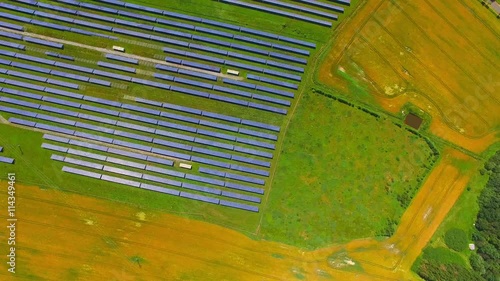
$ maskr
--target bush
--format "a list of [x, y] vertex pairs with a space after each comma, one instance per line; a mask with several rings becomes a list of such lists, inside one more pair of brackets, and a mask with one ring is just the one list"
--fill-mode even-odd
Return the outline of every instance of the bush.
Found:
[[485, 266], [485, 264], [483, 259], [481, 256], [474, 252], [473, 251], [469, 259], [470, 263], [471, 266], [473, 270], [481, 275], [484, 275], [486, 271]]
[[456, 228], [452, 228], [445, 233], [445, 235], [444, 239], [446, 244], [449, 248], [458, 252], [465, 250], [468, 246], [468, 238], [466, 233], [464, 230]]

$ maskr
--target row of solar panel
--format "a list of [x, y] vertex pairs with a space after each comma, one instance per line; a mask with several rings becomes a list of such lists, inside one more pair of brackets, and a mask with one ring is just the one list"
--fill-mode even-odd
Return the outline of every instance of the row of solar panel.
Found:
[[[176, 86], [171, 86], [167, 84], [155, 82], [148, 80], [136, 78], [132, 78], [132, 77], [94, 69], [55, 61], [17, 53], [8, 51], [0, 50], [0, 55], [4, 55], [37, 62], [45, 64], [54, 65], [58, 67], [74, 70], [87, 73], [91, 73], [95, 75], [107, 77], [130, 82], [162, 89], [169, 90], [185, 94], [212, 99], [238, 105], [254, 108], [265, 111], [287, 115], [287, 110], [270, 106], [249, 102], [243, 100], [235, 99], [217, 95]], [[280, 101], [276, 99], [268, 98], [259, 95], [256, 99], [258, 99], [286, 105], [286, 103], [279, 103]], [[89, 82], [97, 84], [103, 83], [100, 85], [108, 86], [109, 82], [102, 82], [102, 80], [94, 79], [90, 78]], [[78, 77], [72, 74], [69, 74], [68, 78], [73, 78]]]
[[122, 62], [124, 62], [137, 65], [138, 64], [138, 60], [136, 59], [126, 57], [112, 54], [106, 54], [105, 56], [107, 59], [114, 60]]
[[[122, 107], [140, 112], [187, 122], [192, 123], [199, 124], [201, 120], [178, 115], [167, 114], [160, 111], [148, 109], [144, 107], [128, 105], [122, 105], [121, 103], [92, 97], [61, 90], [30, 84], [8, 79], [4, 79], [3, 83], [7, 84], [49, 93], [78, 99], [84, 99], [93, 102], [116, 107]], [[183, 112], [192, 113], [205, 116], [211, 118], [240, 124], [269, 130], [279, 132], [279, 127], [267, 124], [211, 112], [207, 111], [203, 111], [192, 108], [166, 103], [160, 103], [139, 98], [135, 98], [137, 102], [156, 106], [162, 106], [166, 108]], [[255, 131], [248, 130], [243, 132], [246, 134], [259, 137], [263, 137], [267, 139], [276, 140], [276, 136], [271, 134], [265, 135]], [[274, 145], [272, 144], [255, 141], [252, 141], [253, 145], [267, 148], [274, 149]], [[178, 129], [184, 130], [190, 132], [196, 132], [196, 128], [179, 125]], [[248, 143], [251, 141], [237, 137], [237, 141]], [[157, 121], [150, 122], [148, 123], [156, 124], [159, 122]], [[37, 99], [41, 99], [41, 96], [36, 95]], [[3, 91], [7, 91], [9, 89], [5, 87]], [[21, 91], [13, 90], [19, 92]], [[217, 126], [216, 124], [212, 126]]]
[[[248, 149], [241, 147], [232, 145], [203, 139], [156, 129], [149, 127], [141, 126], [111, 119], [106, 122], [122, 127], [131, 128], [141, 131], [187, 141], [240, 152], [252, 155], [268, 158], [273, 158], [272, 154], [258, 150]], [[167, 143], [148, 137], [135, 134], [126, 134], [120, 131], [115, 132], [114, 130], [59, 118], [55, 121], [48, 119], [44, 119], [68, 125], [80, 127], [110, 134], [120, 135], [148, 142], [152, 142], [181, 149], [192, 150], [192, 147], [186, 146], [171, 142]], [[67, 106], [78, 107], [79, 104], [64, 100], [36, 95], [30, 93], [22, 92], [5, 88], [2, 88], [2, 92], [30, 98], [34, 98], [48, 102]], [[250, 141], [260, 147], [271, 148], [268, 143], [245, 139], [201, 129], [196, 129], [196, 132], [203, 135], [210, 136], [227, 140], [238, 141], [242, 143], [248, 143], [244, 140]], [[144, 122], [151, 120], [155, 121], [161, 126], [165, 125], [174, 128], [179, 128], [180, 126], [172, 123], [159, 121], [127, 113], [120, 113], [119, 116], [123, 118]], [[36, 109], [41, 108], [38, 104], [31, 103], [5, 97], [0, 97], [0, 101]], [[114, 113], [99, 107], [81, 105], [81, 109], [97, 112], [101, 109], [103, 113]], [[27, 116], [39, 118], [36, 114], [28, 114], [18, 110], [15, 113], [21, 114]], [[71, 112], [65, 111], [60, 114], [69, 115], [75, 117]], [[114, 141], [111, 138], [100, 140], [110, 143]], [[84, 116], [81, 118], [89, 120], [92, 117]], [[95, 117], [93, 121], [104, 121], [97, 119], [100, 117]], [[12, 110], [14, 109], [3, 108], [3, 110]], [[242, 134], [247, 132], [242, 130]]]
[[49, 56], [63, 59], [73, 61], [75, 60], [74, 57], [60, 54], [58, 53], [48, 51], [44, 53]]
[[[67, 31], [90, 36], [96, 36], [105, 38], [113, 40], [117, 40], [117, 37], [88, 31], [63, 25], [51, 23], [14, 15], [7, 13], [0, 12], [0, 18], [4, 18], [16, 21], [35, 25], [49, 28], [61, 31]], [[0, 3], [0, 7], [30, 14], [33, 10], [20, 7], [3, 3]], [[52, 20], [64, 21], [70, 18], [68, 18], [41, 12], [38, 12], [37, 16], [46, 17]]]
[[0, 157], [0, 163], [13, 164], [14, 164], [15, 160], [15, 159], [7, 157], [1, 156]]
[[[289, 3], [275, 0], [269, 1], [271, 0], [258, 0], [264, 3], [290, 9], [295, 10], [306, 13], [312, 14], [318, 16], [329, 18], [334, 20], [338, 20], [338, 16], [334, 14], [327, 13], [319, 10], [313, 9], [300, 5], [291, 4]], [[337, 7], [341, 9], [340, 10], [339, 12], [343, 12], [343, 8], [339, 7]]]
[[25, 73], [17, 71], [9, 70], [1, 68], [0, 69], [0, 73], [6, 74], [10, 76], [17, 77], [30, 80], [56, 85], [58, 86], [65, 87], [73, 89], [79, 89], [79, 85], [63, 81], [48, 78], [40, 76]]
[[[218, 45], [264, 55], [287, 60], [304, 64], [308, 63], [306, 59], [299, 58], [292, 56], [279, 53], [266, 51], [256, 48], [238, 44], [234, 44], [224, 41], [202, 36], [195, 35], [188, 33], [176, 31], [128, 21], [121, 20], [115, 18], [102, 16], [90, 13], [78, 11], [76, 15], [84, 17], [118, 24], [122, 26], [124, 25], [146, 30], [153, 31], [171, 36], [175, 36]], [[154, 41], [165, 41], [157, 38], [153, 35], [142, 32], [137, 32], [125, 29], [119, 28], [73, 19], [52, 14], [24, 8], [20, 9], [26, 13], [42, 17], [76, 24], [116, 33], [137, 37], [144, 39], [157, 39]], [[305, 55], [309, 55], [309, 51], [278, 45], [288, 51], [298, 53]], [[263, 42], [252, 38], [236, 35], [233, 39], [240, 40], [245, 40], [258, 44]], [[61, 30], [68, 31], [70, 27], [53, 24], [46, 24], [50, 27]], [[0, 7], [15, 10], [20, 7], [4, 3], [0, 3]], [[181, 43], [187, 47], [189, 43], [180, 41], [177, 45]], [[268, 43], [266, 47], [273, 47], [274, 44]]]
[[[177, 149], [190, 151], [216, 157], [255, 165], [265, 167], [270, 167], [270, 163], [265, 161], [212, 150], [163, 140], [142, 135], [120, 131], [79, 122], [62, 118], [54, 117], [14, 108], [1, 106], [0, 110], [3, 111], [33, 118], [45, 120], [56, 123], [97, 131], [101, 133], [109, 134], [160, 145]], [[70, 129], [62, 128], [42, 123], [35, 123], [36, 127], [41, 126], [48, 130], [71, 135], [78, 135], [90, 139], [123, 146], [143, 151], [156, 153], [170, 157], [186, 160], [191, 160], [191, 155], [151, 147], [123, 141], [119, 141], [111, 138], [86, 134]], [[41, 108], [39, 104], [32, 103], [5, 97], [0, 97], [0, 102], [8, 103], [23, 106], [28, 108], [37, 109]], [[155, 131], [153, 128], [150, 128], [118, 121], [116, 125], [131, 128], [146, 128]], [[49, 102], [58, 102], [56, 98], [44, 99]], [[238, 149], [243, 153], [249, 153], [249, 149]], [[89, 110], [96, 109], [95, 107], [85, 106]], [[252, 150], [252, 155], [260, 153]], [[58, 100], [66, 103], [63, 100]]]
[[[0, 59], [0, 64], [7, 65], [17, 68], [24, 69], [36, 72], [62, 77], [69, 79], [95, 84], [109, 87], [111, 86], [111, 82], [103, 80], [92, 78], [85, 76], [73, 74], [41, 67], [31, 65], [12, 61]], [[57, 84], [57, 85], [70, 88], [74, 89], [78, 89], [76, 84], [59, 81], [61, 83], [65, 83], [65, 86], [61, 84]], [[29, 75], [33, 77], [38, 81], [42, 81], [45, 77], [36, 78], [40, 76]], [[22, 77], [22, 78], [30, 79], [26, 77]], [[53, 79], [46, 79], [49, 80]]]
[[265, 181], [261, 179], [257, 179], [252, 177], [245, 176], [236, 174], [228, 173], [221, 171], [211, 169], [202, 167], [200, 167], [198, 172], [202, 173], [216, 176], [240, 181], [247, 182], [259, 185], [264, 185]]
[[[219, 0], [224, 3], [231, 4], [243, 7], [265, 12], [283, 16], [295, 19], [328, 27], [332, 27], [332, 23], [328, 21], [320, 20], [313, 18], [294, 13], [284, 11], [277, 9], [270, 8], [265, 6], [253, 4], [236, 0]], [[335, 17], [334, 19], [337, 19], [336, 14]]]
[[[258, 63], [266, 65], [273, 66], [288, 70], [297, 72], [304, 73], [304, 68], [296, 66], [286, 64], [274, 61], [261, 58], [254, 57], [238, 53], [228, 52], [228, 56], [244, 60], [251, 62]], [[188, 57], [223, 65], [226, 64], [226, 60], [221, 58], [209, 56], [187, 51], [177, 49], [168, 47], [164, 47], [163, 51], [167, 53]], [[170, 61], [175, 63], [175, 61]], [[178, 64], [181, 62], [177, 62]], [[261, 68], [255, 68], [260, 69]]]
[[[156, 176], [149, 174], [132, 171], [87, 161], [53, 154], [51, 159], [80, 166], [104, 171], [132, 177], [178, 187], [182, 187], [194, 190], [211, 193], [212, 194], [226, 196], [243, 200], [256, 203], [260, 203], [261, 199], [258, 197], [230, 192], [231, 193], [225, 193], [219, 189], [200, 186]], [[130, 161], [112, 157], [101, 156], [107, 160], [101, 160], [116, 164], [126, 164], [129, 168], [131, 164], [139, 169], [155, 172], [175, 177], [211, 184], [215, 184], [219, 186], [224, 186], [224, 182], [219, 184], [220, 181], [204, 177], [201, 177], [165, 169]], [[42, 147], [47, 149], [52, 148], [56, 149], [60, 152], [66, 151], [69, 149], [64, 147], [50, 146], [44, 143]]]
[[[138, 160], [172, 166], [173, 162], [170, 160], [151, 156], [147, 156], [140, 154], [122, 150], [89, 143], [81, 141], [55, 136], [48, 134], [44, 134], [44, 139], [77, 146], [127, 157]], [[46, 143], [42, 143], [42, 148], [48, 149], [60, 152], [92, 159], [100, 161], [105, 161], [122, 165], [125, 163], [125, 166], [134, 167], [142, 167], [143, 164], [126, 160], [115, 160], [115, 158], [90, 152], [86, 152], [70, 148], [63, 147]], [[171, 176], [190, 179], [197, 181], [207, 182], [207, 179], [203, 177], [193, 178], [196, 175], [190, 175], [188, 176], [184, 173], [148, 165], [144, 168], [149, 171]], [[214, 181], [215, 185], [227, 187], [233, 189], [259, 194], [264, 194], [264, 190], [261, 188], [248, 186], [230, 182], [226, 182]], [[12, 117], [13, 122], [31, 122], [28, 121]], [[200, 161], [192, 161], [204, 164], [206, 164]], [[108, 161], [108, 158], [113, 159]]]
[[134, 68], [116, 64], [99, 61], [97, 62], [98, 66], [99, 66], [116, 70], [132, 73], [136, 73], [136, 69]]
[[[174, 18], [215, 26], [259, 36], [278, 40], [299, 45], [315, 48], [316, 44], [313, 43], [265, 32], [258, 30], [238, 26], [201, 18], [195, 17], [173, 12], [160, 10], [144, 6], [113, 0], [95, 0], [97, 1], [120, 6], [124, 6], [124, 7], [163, 15]], [[130, 13], [107, 8], [105, 7], [90, 7], [87, 5], [82, 5], [85, 3], [80, 3], [80, 6], [105, 12], [115, 13], [149, 21], [156, 21], [161, 19], [135, 13]], [[175, 25], [173, 26], [194, 29], [194, 28], [187, 27], [192, 25], [181, 24], [183, 25]]]
[[219, 199], [202, 195], [195, 194], [183, 191], [181, 192], [174, 190], [157, 186], [124, 179], [122, 178], [104, 175], [79, 169], [64, 166], [61, 170], [65, 172], [84, 176], [103, 180], [120, 184], [144, 189], [181, 197], [204, 202], [211, 203], [254, 212], [258, 212], [259, 208], [255, 206]]
[[24, 27], [19, 25], [14, 24], [6, 22], [0, 21], [0, 27], [6, 28], [19, 31], [24, 31]]
[[11, 42], [2, 40], [0, 40], [0, 46], [8, 47], [17, 49], [24, 50], [26, 49], [26, 46], [24, 45]]

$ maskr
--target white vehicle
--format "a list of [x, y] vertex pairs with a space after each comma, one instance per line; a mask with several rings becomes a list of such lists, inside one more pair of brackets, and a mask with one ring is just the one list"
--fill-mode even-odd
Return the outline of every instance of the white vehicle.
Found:
[[227, 74], [236, 75], [234, 76], [239, 76], [239, 71], [228, 69], [227, 72]]
[[125, 48], [118, 46], [113, 46], [113, 50], [121, 52], [125, 52]]

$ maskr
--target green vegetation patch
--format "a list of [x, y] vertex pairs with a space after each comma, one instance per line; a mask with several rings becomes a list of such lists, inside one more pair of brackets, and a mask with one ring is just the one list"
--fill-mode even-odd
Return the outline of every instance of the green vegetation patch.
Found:
[[390, 120], [370, 115], [359, 108], [347, 105], [322, 95], [309, 92], [304, 95], [287, 131], [268, 203], [264, 211], [261, 229], [263, 238], [287, 243], [307, 248], [317, 248], [328, 244], [343, 242], [358, 238], [375, 236], [399, 220], [405, 209], [409, 204], [435, 159], [434, 154], [424, 139], [400, 127], [394, 125]]
[[445, 235], [444, 238], [446, 244], [449, 248], [459, 252], [464, 250], [467, 249], [469, 240], [465, 231], [461, 229], [455, 228], [451, 228], [453, 229], [448, 230]]

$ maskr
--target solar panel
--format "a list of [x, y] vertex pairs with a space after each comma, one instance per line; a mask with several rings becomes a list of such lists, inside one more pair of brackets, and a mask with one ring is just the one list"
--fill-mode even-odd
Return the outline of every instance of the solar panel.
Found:
[[229, 168], [231, 164], [223, 162], [205, 158], [196, 156], [192, 156], [191, 161], [198, 163], [200, 163], [214, 166], [218, 167], [227, 168]]
[[100, 117], [92, 115], [85, 114], [81, 113], [77, 113], [78, 117], [84, 119], [98, 122], [112, 125], [116, 125], [116, 120], [105, 118]]
[[51, 112], [52, 112], [69, 116], [77, 117], [78, 115], [78, 113], [73, 111], [62, 109], [50, 106], [42, 105], [41, 105], [39, 109], [44, 111]]
[[191, 39], [193, 36], [193, 35], [188, 33], [172, 30], [158, 27], [154, 27], [153, 30], [160, 33], [169, 35], [170, 36], [174, 36]]
[[264, 59], [255, 57], [242, 54], [233, 52], [228, 52], [228, 56], [248, 61], [253, 62], [264, 64], [266, 64], [266, 60]]
[[247, 88], [251, 89], [255, 89], [256, 87], [256, 85], [254, 84], [239, 81], [227, 78], [224, 78], [222, 79], [223, 83], [233, 85]]
[[7, 84], [16, 86], [29, 89], [40, 91], [42, 91], [46, 88], [45, 87], [37, 85], [30, 83], [21, 82], [16, 80], [9, 79], [5, 79], [4, 83]]
[[176, 129], [193, 133], [196, 133], [197, 129], [193, 127], [181, 125], [169, 122], [161, 121], [159, 121], [158, 124], [159, 126]]
[[274, 150], [276, 148], [275, 145], [270, 143], [253, 140], [244, 138], [237, 137], [236, 140], [238, 142], [248, 144], [254, 146], [261, 147]]
[[119, 121], [118, 121], [116, 125], [122, 127], [123, 127], [134, 130], [151, 133], [153, 134], [155, 133], [155, 129], [153, 128], [143, 126], [135, 124]]
[[135, 4], [125, 2], [125, 7], [133, 9], [135, 9], [139, 10], [153, 13], [158, 14], [163, 14], [163, 11], [159, 9], [149, 7]]
[[4, 31], [0, 31], [0, 36], [9, 38], [18, 40], [22, 40], [23, 36], [18, 34], [8, 32]]
[[197, 22], [201, 22], [202, 20], [202, 18], [200, 18], [183, 14], [167, 11], [163, 11], [163, 15], [167, 16], [181, 19], [191, 21]]
[[299, 73], [304, 73], [304, 68], [290, 65], [288, 64], [278, 62], [269, 60], [267, 60], [267, 65], [292, 71], [301, 72]]
[[78, 16], [84, 17], [92, 19], [96, 19], [99, 20], [113, 23], [115, 22], [115, 18], [107, 17], [108, 16], [103, 16], [91, 13], [80, 11], [77, 12]]
[[280, 37], [279, 35], [278, 40], [285, 42], [291, 43], [308, 47], [312, 48], [316, 48], [316, 44], [311, 42], [308, 42], [292, 38], [281, 36]]
[[122, 104], [122, 108], [134, 111], [145, 113], [158, 116], [160, 115], [160, 111], [147, 108], [133, 105], [127, 104]]
[[[158, 122], [158, 120], [150, 118], [140, 116], [132, 114], [121, 112], [120, 113], [120, 117], [123, 118], [138, 121], [145, 123], [152, 124], [156, 125]], [[149, 129], [146, 130], [149, 132]], [[154, 129], [153, 130], [154, 132]]]
[[225, 64], [228, 66], [236, 67], [253, 71], [258, 72], [263, 72], [263, 68], [255, 66], [242, 63], [238, 62], [235, 62], [227, 60], [226, 59]]
[[266, 74], [275, 76], [289, 79], [301, 82], [301, 76], [285, 73], [278, 71], [266, 69], [264, 69], [263, 73]]
[[[259, 212], [259, 208], [258, 207], [245, 204], [228, 201], [224, 200], [220, 200], [219, 205], [224, 206], [240, 209], [253, 212]], [[222, 1], [226, 1], [228, 0], [224, 0]]]
[[142, 145], [125, 141], [119, 140], [113, 140], [113, 144], [117, 145], [134, 149], [144, 151], [150, 152], [152, 148], [149, 146]]
[[188, 160], [188, 162], [191, 158], [191, 156], [187, 154], [179, 153], [167, 150], [155, 148], [153, 148], [151, 152], [162, 155], [170, 157], [175, 158], [186, 160]]
[[207, 168], [201, 167], [199, 169], [200, 174], [201, 173], [217, 176], [221, 177], [225, 177], [225, 172], [220, 171]]
[[273, 39], [278, 39], [278, 35], [261, 31], [248, 28], [244, 27], [242, 27], [241, 30], [242, 32], [250, 34], [257, 35], [263, 37], [265, 37]]
[[307, 56], [310, 56], [310, 51], [296, 48], [283, 45], [277, 44], [273, 44], [272, 46], [274, 49], [283, 50], [285, 51], [294, 53]]
[[237, 180], [250, 183], [261, 185], [265, 185], [265, 181], [263, 180], [251, 177], [234, 174], [228, 173], [225, 174], [226, 178]]
[[87, 177], [99, 179], [101, 178], [101, 174], [93, 172], [86, 171], [81, 169], [73, 168], [65, 166], [62, 169], [63, 172], [72, 173], [70, 174], [75, 174]]
[[107, 54], [105, 55], [107, 59], [115, 60], [128, 63], [135, 64], [137, 65], [138, 64], [138, 60], [122, 56], [111, 54]]
[[251, 164], [255, 165], [269, 168], [270, 166], [270, 162], [254, 159], [246, 157], [244, 157], [236, 155], [232, 155], [231, 159], [239, 162]]
[[170, 44], [178, 46], [187, 47], [189, 44], [190, 43], [179, 40], [163, 37], [154, 35], [150, 35], [150, 40], [156, 41], [168, 44]]
[[158, 192], [171, 195], [178, 196], [180, 193], [180, 191], [170, 189], [166, 188], [160, 187], [153, 185], [142, 183], [141, 183], [140, 187], [144, 189]]
[[291, 102], [289, 101], [271, 97], [263, 95], [255, 94], [254, 95], [253, 93], [252, 98], [256, 100], [264, 101], [280, 105], [289, 106], [287, 107], [291, 106]]
[[236, 183], [230, 182], [225, 182], [225, 187], [232, 189], [240, 190], [248, 192], [260, 194], [264, 194], [264, 189], [260, 188], [251, 187], [244, 185]]
[[16, 90], [11, 89], [7, 88], [1, 88], [1, 90], [2, 92], [18, 96], [20, 96], [28, 98], [37, 100], [41, 100], [43, 97], [43, 96], [27, 92]]
[[24, 31], [24, 27], [23, 27], [19, 25], [14, 24], [0, 21], [0, 27], [11, 29], [19, 31]]
[[40, 2], [35, 3], [40, 7], [43, 8], [60, 12], [62, 12], [75, 15], [77, 14], [77, 11], [72, 9], [62, 7], [49, 4]]
[[60, 43], [57, 43], [45, 40], [25, 36], [23, 37], [24, 41], [32, 43], [41, 45], [55, 48], [62, 49], [64, 48], [64, 45]]
[[238, 132], [238, 127], [222, 124], [204, 120], [200, 120], [200, 125], [216, 128], [232, 132]]
[[186, 192], [180, 192], [180, 196], [186, 198], [204, 202], [215, 204], [217, 204], [219, 203], [219, 199], [218, 199], [211, 197], [199, 195], [194, 194]]
[[69, 101], [61, 99], [51, 97], [47, 96], [44, 96], [42, 100], [51, 103], [58, 104], [67, 106], [76, 108], [80, 108], [82, 104], [78, 103]]
[[86, 139], [95, 140], [101, 142], [109, 143], [113, 143], [113, 139], [108, 137], [100, 136], [92, 134], [81, 132], [76, 131], [74, 135], [78, 137], [84, 138]]
[[118, 74], [113, 73], [105, 71], [97, 70], [93, 70], [93, 72], [92, 73], [96, 75], [101, 76], [107, 77], [130, 82], [133, 79], [129, 76]]
[[72, 120], [65, 119], [52, 116], [43, 114], [37, 114], [36, 118], [39, 119], [48, 121], [56, 123], [65, 124], [65, 125], [74, 126], [76, 122]]
[[62, 160], [63, 162], [65, 157], [63, 156], [52, 154], [50, 158], [51, 160], [60, 161], [62, 162]]
[[[182, 60], [182, 65], [183, 65], [199, 69], [211, 71], [215, 72], [220, 73], [221, 70], [220, 67], [213, 66], [195, 62], [190, 61], [186, 60]], [[201, 57], [196, 55], [197, 54], [193, 54], [193, 58], [205, 60], [204, 58], [207, 56], [205, 56]], [[223, 60], [222, 63], [220, 62], [217, 63], [223, 64], [224, 62]]]
[[211, 184], [219, 186], [224, 186], [224, 181], [215, 179], [207, 178], [205, 177], [188, 174], [186, 174], [186, 179], [187, 179], [200, 182]]
[[76, 159], [68, 157], [65, 157], [64, 160], [65, 163], [68, 163], [80, 166], [96, 169], [101, 170], [103, 169], [103, 165], [86, 161]]
[[235, 146], [234, 149], [234, 151], [243, 153], [256, 156], [259, 156], [271, 159], [273, 158], [273, 154], [271, 153], [253, 149], [240, 147], [239, 146]]
[[216, 21], [206, 19], [202, 19], [202, 22], [206, 24], [215, 26], [222, 27], [228, 29], [230, 29], [238, 31], [240, 30], [240, 27], [235, 25], [228, 24]]
[[103, 180], [120, 184], [125, 185], [136, 187], [140, 187], [140, 183], [135, 181], [127, 180], [120, 178], [111, 176], [103, 175], [101, 176], [101, 180]]
[[4, 50], [0, 50], [0, 55], [3, 55], [11, 57], [15, 57], [17, 53], [15, 52]]
[[171, 119], [178, 120], [190, 123], [197, 124], [201, 121], [200, 120], [196, 118], [189, 117], [182, 115], [171, 113], [166, 112], [162, 112], [159, 114], [163, 117]]
[[222, 133], [219, 133], [207, 130], [199, 129], [197, 131], [198, 134], [208, 136], [214, 137], [227, 140], [234, 141], [235, 141], [236, 137], [234, 136]]
[[218, 157], [226, 159], [231, 159], [232, 157], [232, 155], [228, 153], [221, 152], [212, 150], [210, 149], [206, 149], [198, 147], [193, 147], [192, 150], [194, 152], [212, 156]]
[[147, 161], [151, 162], [165, 165], [172, 166], [174, 162], [171, 160], [155, 157], [151, 156], [147, 156]]
[[69, 97], [77, 99], [82, 99], [83, 97], [83, 95], [74, 93], [72, 92], [46, 87], [44, 90], [45, 92], [62, 96]]
[[0, 12], [0, 16], [1, 18], [5, 18], [17, 21], [28, 23], [30, 23], [31, 19], [24, 17], [14, 15], [7, 13]]
[[157, 106], [162, 106], [162, 103], [160, 102], [150, 100], [136, 97], [135, 100], [136, 102], [150, 105]]
[[147, 171], [150, 171], [158, 173], [176, 177], [183, 178], [185, 177], [185, 173], [175, 171], [161, 168], [155, 166], [147, 165], [146, 168]]
[[197, 109], [192, 108], [178, 105], [167, 103], [162, 103], [161, 106], [168, 109], [180, 111], [198, 115], [202, 114], [202, 111]]
[[66, 63], [59, 62], [55, 62], [55, 66], [68, 69], [74, 70], [79, 72], [83, 72], [92, 74], [94, 70], [95, 69], [84, 67], [78, 66]]
[[156, 135], [166, 136], [169, 137], [182, 140], [189, 141], [191, 142], [194, 141], [194, 137], [186, 135], [176, 133], [168, 131], [158, 130], [158, 128], [155, 132]]
[[95, 150], [104, 151], [104, 152], [108, 151], [108, 147], [100, 145], [89, 143], [81, 141], [74, 140], [70, 140], [69, 144], [87, 148]]
[[123, 132], [124, 131], [115, 130], [114, 133], [114, 135], [120, 136], [128, 138], [142, 141], [150, 143], [152, 142], [152, 138], [147, 136], [137, 134], [133, 133]]
[[64, 153], [66, 153], [68, 152], [68, 148], [59, 146], [46, 143], [42, 143], [41, 147], [45, 149], [47, 149]]
[[40, 106], [39, 104], [28, 102], [21, 100], [14, 99], [6, 97], [0, 97], [0, 101], [12, 104], [20, 105], [25, 107], [38, 109]]
[[235, 35], [234, 39], [239, 41], [248, 42], [256, 44], [267, 47], [271, 47], [272, 45], [272, 43], [265, 41], [264, 41], [250, 37], [245, 36], [241, 35]]
[[213, 90], [215, 91], [227, 93], [240, 96], [247, 97], [251, 97], [252, 95], [252, 94], [248, 92], [235, 89], [227, 87], [217, 86], [219, 85], [214, 85], [214, 86]]
[[142, 160], [146, 160], [147, 158], [147, 156], [142, 154], [134, 153], [126, 151], [119, 149], [110, 148], [106, 151], [109, 153], [125, 156], [131, 158], [139, 159]]
[[109, 68], [126, 72], [135, 73], [136, 73], [136, 69], [131, 67], [128, 67], [120, 65], [110, 63], [99, 61], [98, 60], [98, 65], [102, 67]]
[[[213, 81], [217, 81], [217, 76], [212, 75], [198, 72], [183, 69], [179, 69], [178, 72], [180, 74], [187, 75], [200, 78], [209, 80]], [[212, 85], [208, 88], [212, 89], [213, 87], [213, 85]]]
[[191, 49], [204, 51], [208, 52], [222, 55], [226, 56], [228, 53], [228, 51], [212, 47], [200, 45], [199, 44], [189, 43], [189, 48]]
[[90, 101], [96, 103], [102, 104], [115, 107], [121, 107], [122, 103], [114, 101], [111, 101], [106, 99], [98, 98], [90, 96], [83, 96], [83, 100]]
[[156, 182], [164, 184], [169, 185], [180, 187], [181, 187], [182, 183], [181, 182], [168, 179], [151, 175], [144, 174], [142, 178], [145, 180], [153, 181]]
[[200, 138], [197, 138], [193, 141], [196, 143], [211, 146], [232, 150], [234, 149], [234, 146], [230, 144], [222, 143], [214, 141], [212, 141]]
[[[135, 13], [119, 10], [118, 13], [120, 15], [134, 18], [138, 19], [147, 20], [145, 21], [155, 22], [157, 18], [141, 14]], [[116, 3], [111, 3], [114, 4]]]
[[262, 138], [276, 141], [277, 140], [277, 136], [272, 134], [265, 133], [251, 130], [243, 128], [239, 128], [239, 133], [247, 135], [249, 135]]
[[93, 106], [85, 104], [81, 104], [81, 109], [87, 110], [100, 113], [103, 114], [115, 116], [119, 116], [119, 112], [114, 110], [111, 110], [100, 107]]
[[53, 79], [47, 79], [47, 83], [63, 87], [65, 87], [73, 89], [79, 89], [79, 85], [77, 84], [67, 82]]
[[18, 12], [29, 14], [33, 14], [34, 12], [34, 10], [13, 5], [5, 3], [0, 3], [0, 7], [3, 8], [10, 10], [12, 10]]
[[63, 77], [70, 79], [79, 80], [79, 81], [88, 82], [90, 78], [88, 77], [75, 74], [70, 74], [65, 72], [54, 70], [50, 70], [48, 69], [51, 75]]
[[157, 18], [156, 21], [158, 23], [171, 26], [177, 27], [181, 28], [194, 30], [196, 28], [192, 25], [183, 23], [169, 20], [161, 19], [162, 18]]
[[210, 94], [210, 99], [212, 99], [222, 101], [229, 103], [245, 106], [248, 106], [248, 102], [246, 101], [241, 100], [227, 97], [222, 96], [213, 94]]
[[87, 27], [93, 28], [97, 29], [111, 32], [112, 30], [115, 31], [113, 30], [115, 29], [110, 26], [99, 24], [94, 23], [82, 20], [79, 20], [75, 19], [74, 22], [75, 25]]
[[287, 110], [265, 105], [249, 102], [248, 105], [249, 107], [270, 112], [277, 113], [284, 115], [288, 114], [287, 113]]
[[231, 165], [230, 169], [233, 170], [247, 173], [254, 174], [262, 176], [269, 177], [270, 175], [269, 171], [252, 168], [244, 166], [231, 164]]
[[[29, 111], [13, 108], [8, 107], [0, 106], [0, 111], [5, 112], [7, 112], [16, 114], [29, 117], [35, 117], [36, 115], [37, 114]], [[33, 125], [34, 127], [34, 124]]]
[[80, 122], [76, 122], [75, 126], [79, 128], [84, 128], [86, 129], [95, 131], [109, 134], [113, 134], [114, 133], [114, 129], [107, 128], [105, 127], [97, 126], [85, 123]]
[[52, 131], [64, 134], [72, 135], [74, 134], [74, 130], [67, 129], [55, 126], [39, 123], [38, 123], [34, 126], [37, 128], [45, 130]]
[[105, 161], [106, 157], [106, 156], [101, 155], [89, 152], [87, 152], [79, 150], [72, 149], [68, 149], [68, 154], [79, 156], [93, 159], [101, 161]]
[[[335, 14], [333, 14], [310, 8], [300, 5], [296, 5], [285, 2], [275, 0], [269, 1], [271, 0], [261, 0], [262, 2], [280, 7], [285, 8], [296, 10], [305, 13], [313, 14], [313, 15], [325, 17], [331, 19], [337, 20], [338, 16]], [[306, 20], [306, 17], [302, 17], [299, 18], [311, 22], [316, 22], [309, 19], [309, 18]]]
[[243, 200], [256, 203], [261, 203], [261, 199], [257, 197], [253, 196], [245, 195], [243, 194], [226, 191], [222, 191], [221, 195], [226, 197]]
[[244, 45], [236, 44], [232, 43], [231, 46], [234, 49], [241, 50], [245, 51], [262, 55], [267, 56], [269, 55], [269, 51], [267, 51], [252, 47]]
[[42, 82], [46, 82], [47, 80], [47, 78], [35, 75], [25, 73], [12, 70], [8, 70], [7, 73], [7, 74], [11, 76], [18, 77], [31, 80]]
[[154, 73], [153, 77], [169, 81], [174, 81], [174, 77], [169, 75], [162, 74], [156, 73]]
[[69, 139], [67, 138], [56, 136], [48, 134], [44, 134], [43, 136], [43, 140], [44, 139], [50, 140], [63, 143], [68, 143], [69, 141]]
[[178, 143], [155, 138], [154, 140], [153, 138], [153, 143], [158, 144], [164, 146], [170, 147], [178, 149], [191, 151], [192, 147], [193, 146]]

